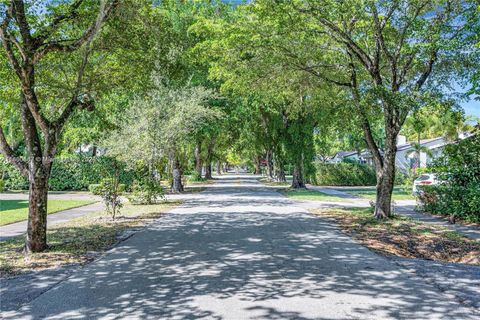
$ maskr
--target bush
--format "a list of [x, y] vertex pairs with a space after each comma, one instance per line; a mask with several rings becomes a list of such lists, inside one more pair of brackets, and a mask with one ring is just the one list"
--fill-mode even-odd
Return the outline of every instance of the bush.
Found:
[[197, 171], [193, 171], [188, 177], [188, 181], [195, 182], [205, 181], [208, 180], [204, 178], [200, 175], [199, 175]]
[[[88, 191], [95, 195], [101, 195], [102, 191], [102, 185], [100, 184], [90, 184], [88, 187]], [[119, 188], [120, 192], [125, 192], [126, 190], [126, 185], [124, 184], [119, 184]]]
[[477, 135], [457, 143], [446, 146], [442, 156], [433, 162], [429, 167], [430, 172], [436, 173], [442, 184], [435, 186], [423, 186], [419, 199], [425, 211], [436, 214], [448, 215], [453, 222], [457, 218], [473, 222], [480, 222], [480, 135]]
[[156, 203], [159, 198], [162, 199], [164, 198], [164, 191], [162, 186], [161, 186], [159, 181], [154, 181], [152, 178], [147, 180], [143, 180], [139, 182], [135, 182], [132, 187], [132, 194], [127, 197], [129, 201], [133, 204], [152, 204]]
[[[68, 157], [55, 159], [49, 181], [49, 190], [53, 191], [76, 190], [88, 190], [89, 185], [94, 184], [98, 184], [103, 177], [110, 175], [115, 166], [119, 166], [119, 181], [129, 190], [133, 183], [143, 173], [133, 170], [126, 170], [126, 163], [118, 161], [110, 157], [105, 156], [93, 157], [81, 155], [73, 155]], [[5, 177], [5, 188], [12, 190], [27, 190], [29, 185], [27, 179], [21, 175], [17, 169], [2, 158], [0, 161], [0, 173], [3, 172]]]
[[100, 195], [101, 193], [101, 189], [100, 184], [90, 184], [88, 187], [88, 191], [95, 195]]
[[316, 180], [318, 185], [348, 186], [359, 186], [363, 185], [367, 186], [376, 185], [376, 178], [375, 169], [367, 165], [359, 163], [339, 163], [335, 164], [323, 163], [316, 163]]
[[119, 176], [113, 176], [110, 178], [106, 178], [101, 181], [100, 186], [100, 194], [105, 204], [106, 208], [106, 212], [111, 215], [113, 220], [114, 220], [120, 209], [123, 205], [120, 198], [122, 191], [119, 182]]
[[6, 191], [5, 190], [5, 183], [3, 179], [0, 179], [0, 192]]

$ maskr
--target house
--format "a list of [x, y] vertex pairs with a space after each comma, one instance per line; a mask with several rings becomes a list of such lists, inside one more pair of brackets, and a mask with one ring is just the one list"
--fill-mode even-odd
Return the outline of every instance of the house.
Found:
[[[420, 163], [417, 165], [417, 154], [414, 150], [412, 143], [406, 143], [404, 136], [400, 136], [397, 144], [396, 165], [400, 170], [405, 171], [417, 167], [424, 168], [435, 159], [442, 155], [444, 146], [455, 142], [452, 142], [442, 137], [420, 140], [420, 145], [429, 150], [429, 154], [425, 152], [420, 152]], [[462, 140], [471, 136], [471, 133], [461, 133], [457, 139]]]
[[358, 152], [356, 151], [339, 151], [341, 152], [337, 152], [333, 157], [328, 160], [329, 163], [338, 163], [342, 162], [346, 160], [351, 160], [355, 161], [362, 162], [362, 159], [360, 157]]
[[[398, 169], [405, 172], [416, 167], [424, 168], [432, 161], [437, 158], [442, 154], [444, 146], [453, 142], [441, 137], [421, 140], [420, 145], [430, 151], [428, 152], [420, 152], [420, 163], [417, 165], [417, 155], [413, 146], [412, 143], [407, 143], [405, 136], [399, 135], [397, 141], [396, 166]], [[363, 150], [360, 154], [356, 151], [344, 151], [338, 152], [327, 162], [332, 163], [338, 163], [348, 159], [353, 160], [373, 166], [374, 164], [373, 158], [369, 150]], [[459, 135], [459, 139], [462, 140], [472, 135], [471, 133], [464, 133]], [[384, 151], [380, 150], [382, 157]]]

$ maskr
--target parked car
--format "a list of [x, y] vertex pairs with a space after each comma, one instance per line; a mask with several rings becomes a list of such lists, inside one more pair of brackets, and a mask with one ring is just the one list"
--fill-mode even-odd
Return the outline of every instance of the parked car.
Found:
[[420, 191], [417, 186], [428, 185], [436, 185], [440, 184], [435, 174], [421, 174], [418, 178], [414, 180], [412, 192], [414, 196], [418, 196]]

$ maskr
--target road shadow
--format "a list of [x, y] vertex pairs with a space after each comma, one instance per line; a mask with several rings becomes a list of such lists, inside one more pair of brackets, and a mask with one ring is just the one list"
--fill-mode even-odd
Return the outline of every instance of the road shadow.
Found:
[[478, 319], [478, 315], [443, 295], [433, 286], [382, 257], [361, 246], [339, 231], [333, 222], [309, 215], [286, 199], [271, 191], [246, 187], [231, 187], [228, 194], [219, 187], [204, 192], [205, 198], [188, 201], [180, 208], [176, 209], [145, 230], [129, 238], [105, 257], [73, 274], [66, 280], [10, 316], [17, 318], [96, 318], [190, 319], [368, 319]]

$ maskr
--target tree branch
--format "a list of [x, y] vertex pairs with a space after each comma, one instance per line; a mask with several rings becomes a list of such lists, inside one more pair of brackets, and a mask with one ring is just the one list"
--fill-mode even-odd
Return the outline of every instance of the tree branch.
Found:
[[34, 56], [33, 62], [34, 64], [40, 60], [43, 56], [49, 52], [54, 51], [71, 52], [79, 48], [86, 43], [94, 39], [101, 27], [113, 10], [119, 3], [119, 0], [101, 0], [99, 11], [96, 20], [92, 24], [79, 38], [75, 39], [72, 43], [68, 44], [64, 44], [59, 41], [50, 41], [46, 43], [42, 43], [39, 47], [42, 48], [36, 52]]
[[23, 176], [28, 177], [28, 167], [27, 163], [15, 154], [8, 143], [4, 134], [3, 128], [0, 125], [0, 152], [3, 154], [7, 161], [8, 161], [16, 167], [17, 167]]

